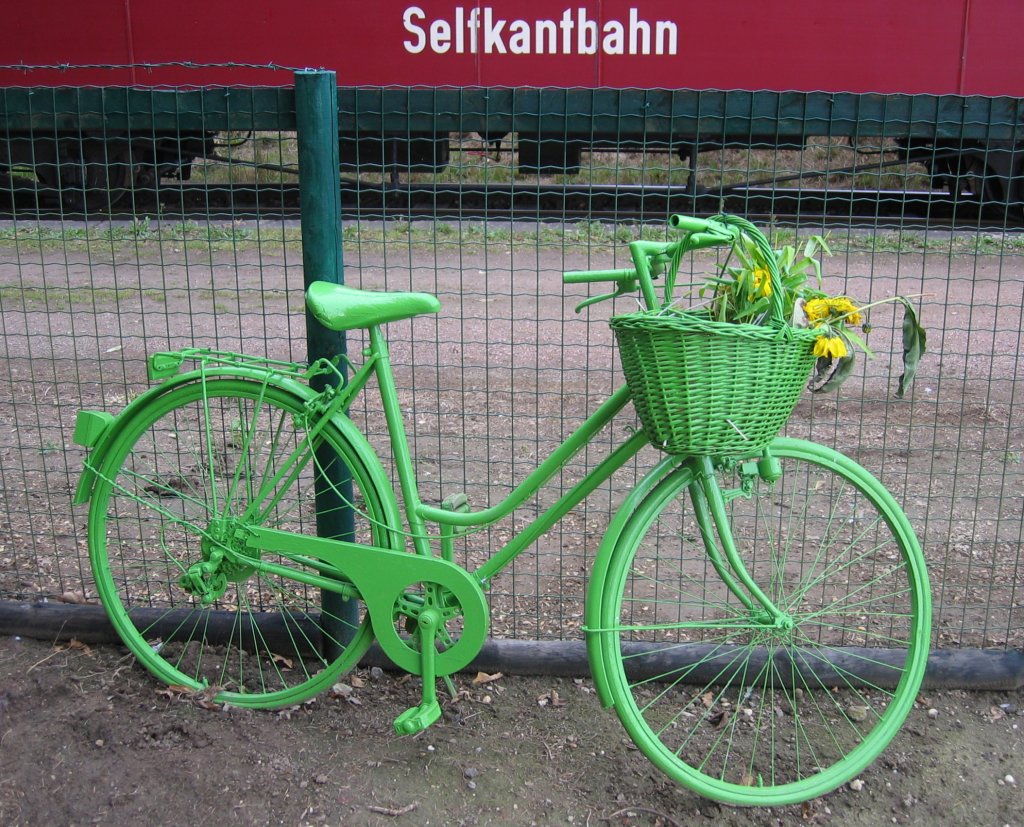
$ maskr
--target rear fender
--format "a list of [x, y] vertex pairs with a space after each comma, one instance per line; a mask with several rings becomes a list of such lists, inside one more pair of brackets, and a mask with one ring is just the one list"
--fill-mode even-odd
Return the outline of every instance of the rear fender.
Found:
[[[89, 450], [72, 501], [75, 506], [90, 501], [95, 485], [98, 469], [102, 467], [111, 445], [115, 444], [119, 435], [136, 414], [150, 405], [157, 399], [179, 387], [195, 382], [217, 378], [233, 378], [264, 382], [267, 376], [266, 368], [239, 365], [208, 367], [169, 378], [145, 392], [131, 402], [116, 416], [102, 411], [82, 410], [77, 414], [73, 440]], [[380, 465], [379, 460], [363, 436], [348, 418], [340, 415], [335, 417], [340, 429], [353, 443], [368, 466]], [[274, 375], [269, 384], [290, 392], [308, 402], [319, 395], [305, 384], [282, 375]]]

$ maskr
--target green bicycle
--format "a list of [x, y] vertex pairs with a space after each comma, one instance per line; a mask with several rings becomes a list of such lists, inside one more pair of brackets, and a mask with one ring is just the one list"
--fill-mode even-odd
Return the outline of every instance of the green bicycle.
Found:
[[[488, 637], [487, 585], [516, 557], [649, 443], [644, 431], [635, 432], [479, 568], [470, 571], [454, 561], [454, 537], [506, 517], [575, 457], [632, 399], [627, 385], [618, 389], [500, 503], [475, 512], [459, 494], [436, 506], [421, 501], [382, 325], [440, 309], [437, 298], [422, 293], [378, 293], [318, 282], [307, 291], [307, 306], [320, 323], [334, 330], [367, 329], [368, 343], [358, 363], [321, 360], [309, 367], [205, 349], [153, 354], [148, 363], [154, 386], [117, 414], [80, 411], [74, 439], [90, 449], [75, 501], [87, 503], [90, 559], [100, 600], [125, 644], [154, 676], [229, 704], [258, 707], [294, 704], [328, 688], [362, 659], [374, 639], [398, 668], [422, 677], [422, 701], [394, 723], [399, 734], [421, 731], [442, 714], [435, 685], [470, 664]], [[809, 442], [780, 438], [719, 457], [666, 454], [629, 494], [607, 528], [588, 585], [584, 633], [599, 701], [615, 710], [638, 748], [671, 778], [705, 796], [741, 805], [780, 805], [818, 797], [851, 779], [872, 762], [896, 734], [916, 698], [929, 652], [930, 598], [924, 560], [913, 530], [892, 496], [863, 468], [835, 451]], [[726, 220], [674, 217], [681, 239], [665, 244], [634, 242], [634, 269], [565, 274], [568, 282], [614, 281], [617, 295], [637, 288], [649, 303], [659, 266], [692, 249], [733, 243], [739, 230]], [[376, 452], [345, 411], [371, 383], [377, 386], [387, 427], [396, 487]], [[343, 526], [333, 537], [317, 536], [317, 514], [341, 513]]]

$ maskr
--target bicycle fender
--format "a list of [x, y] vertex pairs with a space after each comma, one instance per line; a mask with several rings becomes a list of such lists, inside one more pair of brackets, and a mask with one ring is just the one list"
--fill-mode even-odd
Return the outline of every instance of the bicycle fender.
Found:
[[[72, 505], [82, 505], [90, 500], [94, 489], [98, 471], [102, 466], [111, 445], [115, 444], [120, 434], [137, 413], [153, 403], [158, 398], [184, 385], [198, 381], [223, 378], [234, 379], [246, 379], [259, 382], [267, 381], [267, 369], [239, 365], [216, 367], [190, 371], [170, 378], [149, 389], [133, 400], [116, 415], [94, 410], [80, 410], [77, 415], [73, 441], [89, 450], [72, 501]], [[380, 467], [381, 475], [385, 475], [379, 459], [358, 428], [344, 415], [335, 415], [334, 419], [339, 428], [352, 443], [367, 464]], [[314, 399], [318, 394], [307, 385], [283, 375], [274, 375], [268, 384], [289, 392], [306, 401]]]
[[602, 615], [606, 600], [615, 601], [615, 595], [606, 595], [608, 570], [616, 556], [625, 532], [637, 509], [647, 495], [674, 470], [679, 467], [682, 458], [668, 455], [644, 476], [619, 507], [604, 534], [596, 556], [586, 593], [584, 630], [588, 660], [600, 703], [606, 710], [615, 704], [607, 689], [606, 676], [610, 667], [606, 662], [608, 646], [612, 646], [611, 633], [602, 630]]
[[148, 390], [132, 401], [116, 415], [101, 411], [81, 410], [77, 412], [73, 442], [89, 450], [72, 501], [72, 505], [80, 505], [90, 501], [95, 484], [97, 469], [101, 467], [109, 448], [125, 425], [139, 409], [145, 408], [153, 400], [188, 380], [188, 376], [184, 375], [170, 380]]

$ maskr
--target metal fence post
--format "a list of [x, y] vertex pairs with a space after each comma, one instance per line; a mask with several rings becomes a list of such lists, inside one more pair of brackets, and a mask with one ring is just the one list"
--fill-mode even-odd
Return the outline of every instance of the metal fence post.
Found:
[[[302, 250], [305, 288], [313, 281], [320, 280], [340, 284], [344, 282], [339, 169], [339, 135], [336, 76], [332, 71], [303, 70], [295, 73], [295, 100], [301, 219]], [[327, 472], [316, 477], [317, 532], [320, 536], [351, 540], [354, 535], [353, 512], [347, 503], [352, 501], [352, 479], [330, 453], [317, 456], [319, 467]], [[321, 626], [331, 632], [323, 644], [323, 654], [331, 659], [352, 639], [358, 620], [358, 608], [354, 601], [343, 600], [339, 594], [324, 591], [321, 595], [322, 612], [326, 616]], [[325, 329], [306, 311], [307, 359], [332, 358], [346, 351], [346, 334]], [[314, 389], [322, 390], [334, 377], [314, 378]], [[330, 616], [337, 619], [327, 625]]]

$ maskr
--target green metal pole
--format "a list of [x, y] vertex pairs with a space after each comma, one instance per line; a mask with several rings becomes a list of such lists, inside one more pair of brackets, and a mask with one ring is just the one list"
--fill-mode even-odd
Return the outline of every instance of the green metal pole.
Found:
[[[317, 280], [340, 284], [344, 282], [341, 224], [341, 204], [339, 170], [339, 134], [336, 78], [334, 72], [305, 70], [295, 73], [295, 99], [304, 279], [304, 287]], [[352, 481], [348, 471], [326, 447], [322, 445], [317, 456], [319, 468], [325, 471], [316, 478], [317, 532], [320, 537], [354, 540], [354, 514], [349, 504], [352, 500]], [[323, 654], [332, 660], [352, 638], [358, 621], [358, 607], [334, 592], [321, 591], [322, 627], [329, 633], [323, 643]], [[306, 311], [307, 359], [332, 358], [347, 351], [345, 333], [325, 329]], [[314, 389], [321, 390], [337, 378], [321, 376], [314, 379]]]

